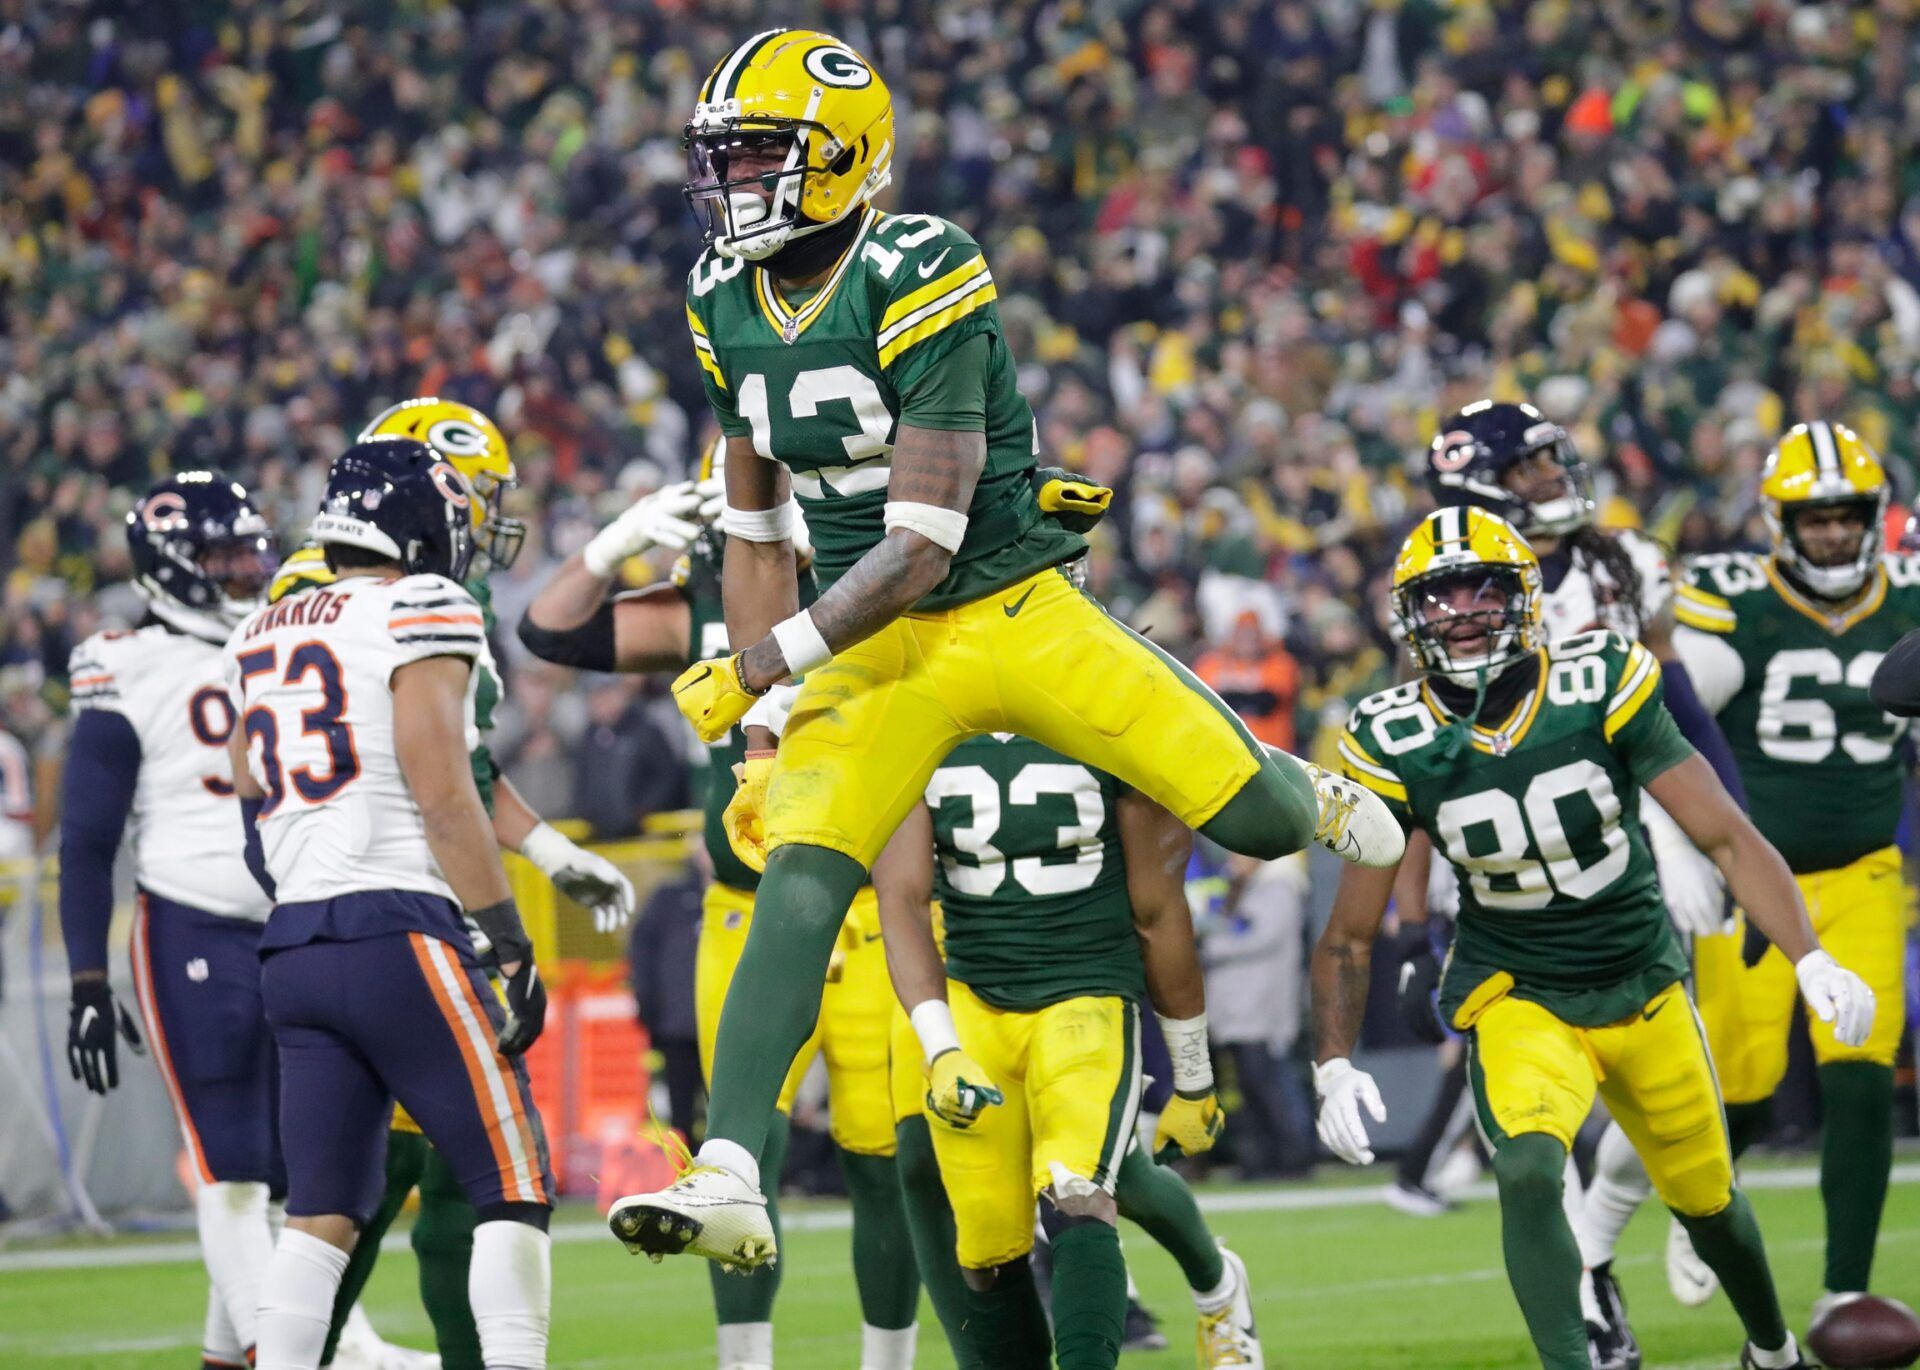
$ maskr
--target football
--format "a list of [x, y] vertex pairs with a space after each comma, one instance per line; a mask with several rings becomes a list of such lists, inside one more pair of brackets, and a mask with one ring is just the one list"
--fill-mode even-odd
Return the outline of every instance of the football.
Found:
[[1907, 1367], [1920, 1358], [1920, 1320], [1905, 1304], [1890, 1298], [1863, 1293], [1837, 1296], [1819, 1310], [1807, 1334], [1807, 1344], [1831, 1370], [1868, 1370], [1880, 1367]]

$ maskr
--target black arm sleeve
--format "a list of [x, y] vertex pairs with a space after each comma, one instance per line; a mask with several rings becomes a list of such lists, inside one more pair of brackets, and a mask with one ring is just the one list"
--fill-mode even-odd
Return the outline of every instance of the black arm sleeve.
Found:
[[535, 622], [531, 610], [521, 618], [517, 631], [521, 643], [534, 655], [544, 660], [577, 669], [610, 673], [615, 670], [614, 604], [611, 600], [605, 602], [584, 622], [572, 628], [562, 630], [550, 629]]
[[1889, 714], [1900, 717], [1920, 717], [1920, 628], [1904, 635], [1884, 657], [1875, 670], [1870, 683], [1870, 695], [1874, 703]]
[[110, 710], [89, 708], [79, 713], [71, 736], [65, 780], [61, 830], [60, 918], [71, 970], [76, 972], [105, 969], [107, 962], [107, 936], [113, 910], [112, 874], [114, 862], [133, 803], [142, 756], [138, 735], [126, 717]]

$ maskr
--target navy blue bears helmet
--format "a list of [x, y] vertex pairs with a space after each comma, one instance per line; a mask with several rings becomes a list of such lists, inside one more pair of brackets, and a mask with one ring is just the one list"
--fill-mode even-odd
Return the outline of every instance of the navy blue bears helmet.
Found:
[[324, 548], [356, 547], [396, 562], [406, 574], [434, 573], [458, 581], [465, 580], [473, 555], [473, 495], [463, 476], [450, 462], [425, 443], [413, 439], [380, 437], [357, 442], [333, 461], [321, 507], [310, 527], [310, 536]]
[[[1590, 474], [1565, 429], [1531, 405], [1480, 400], [1442, 421], [1427, 455], [1427, 481], [1434, 497], [1441, 506], [1475, 505], [1495, 513], [1525, 536], [1562, 536], [1593, 521], [1594, 508]], [[1545, 458], [1549, 468], [1515, 473], [1538, 458]]]
[[135, 585], [154, 615], [173, 628], [216, 642], [224, 642], [230, 630], [258, 605], [276, 566], [272, 530], [245, 488], [220, 471], [184, 471], [155, 484], [127, 513], [126, 527]]

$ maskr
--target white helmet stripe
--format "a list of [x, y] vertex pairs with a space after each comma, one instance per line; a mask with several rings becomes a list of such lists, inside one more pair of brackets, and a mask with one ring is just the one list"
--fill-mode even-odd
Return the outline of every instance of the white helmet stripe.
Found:
[[782, 30], [773, 28], [754, 35], [735, 49], [715, 76], [707, 98], [711, 103], [725, 99], [725, 94], [734, 79], [741, 64], [752, 51], [764, 40]]
[[1459, 506], [1448, 506], [1438, 512], [1438, 531], [1437, 543], [1444, 544], [1462, 541], [1465, 536], [1463, 526], [1463, 509]]
[[1843, 477], [1836, 446], [1829, 423], [1824, 420], [1814, 420], [1807, 426], [1817, 464], [1820, 485], [1831, 481], [1842, 481]]

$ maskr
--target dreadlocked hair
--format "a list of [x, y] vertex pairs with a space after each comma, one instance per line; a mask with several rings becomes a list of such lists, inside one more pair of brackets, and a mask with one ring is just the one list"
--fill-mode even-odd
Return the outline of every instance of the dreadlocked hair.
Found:
[[1566, 545], [1575, 558], [1597, 565], [1604, 573], [1604, 585], [1596, 578], [1595, 591], [1601, 610], [1617, 606], [1630, 618], [1633, 626], [1632, 637], [1637, 639], [1647, 626], [1644, 620], [1642, 576], [1620, 537], [1587, 523], [1568, 535]]

